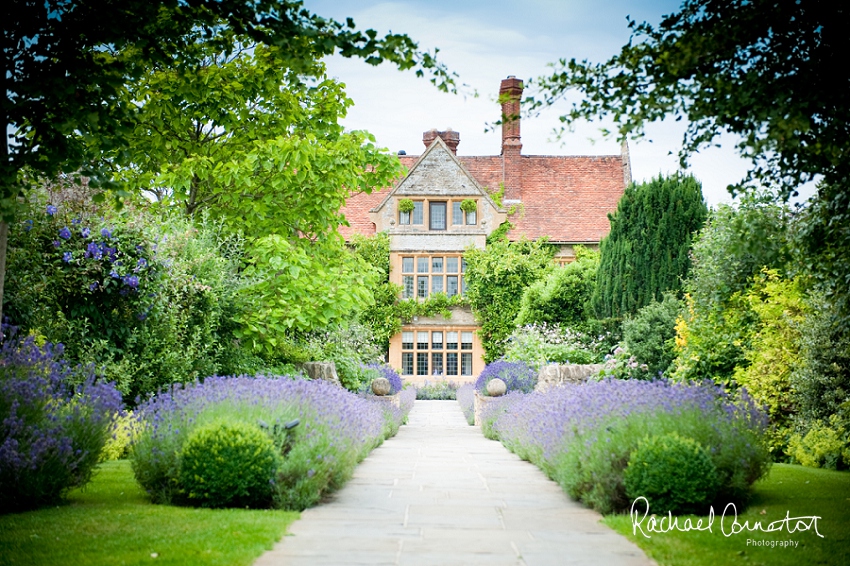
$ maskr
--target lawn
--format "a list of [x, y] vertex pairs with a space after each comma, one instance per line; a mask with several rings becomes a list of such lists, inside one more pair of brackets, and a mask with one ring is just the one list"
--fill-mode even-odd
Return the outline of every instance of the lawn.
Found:
[[61, 564], [86, 565], [133, 565], [137, 564], [186, 565], [249, 565], [283, 536], [288, 525], [300, 516], [297, 512], [234, 509], [218, 510], [152, 505], [135, 481], [128, 460], [103, 463], [96, 472], [93, 480], [85, 489], [72, 491], [66, 504], [41, 510], [0, 516], [0, 565], [46, 565]]
[[[850, 565], [850, 472], [838, 472], [791, 465], [775, 464], [767, 478], [754, 484], [754, 497], [745, 511], [738, 511], [738, 524], [761, 522], [765, 529], [769, 523], [786, 518], [818, 516], [817, 530], [824, 538], [819, 537], [812, 529], [789, 533], [789, 527], [780, 523], [781, 530], [774, 532], [743, 531], [726, 537], [721, 530], [723, 508], [715, 509], [716, 517], [711, 531], [700, 531], [654, 533], [644, 529], [651, 538], [646, 538], [639, 529], [634, 535], [632, 521], [628, 515], [608, 515], [603, 522], [637, 543], [649, 556], [664, 566], [714, 566], [719, 564], [776, 565], [802, 566], [807, 565]], [[753, 540], [769, 544], [773, 541], [792, 541], [786, 546], [753, 546]], [[734, 518], [730, 507], [725, 518], [725, 531], [729, 535]], [[687, 517], [696, 525], [697, 516], [681, 516], [677, 520], [680, 526]], [[797, 523], [791, 522], [790, 531]], [[708, 518], [703, 518], [704, 527]]]

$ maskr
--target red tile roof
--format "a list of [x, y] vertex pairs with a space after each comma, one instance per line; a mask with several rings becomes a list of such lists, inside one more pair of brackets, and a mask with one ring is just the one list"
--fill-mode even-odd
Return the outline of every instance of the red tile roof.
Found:
[[[617, 156], [521, 156], [521, 187], [518, 193], [522, 201], [522, 211], [508, 219], [516, 226], [508, 235], [512, 240], [524, 235], [533, 240], [547, 235], [554, 242], [599, 242], [610, 230], [607, 214], [614, 211], [625, 187], [623, 157]], [[375, 193], [352, 195], [343, 211], [351, 226], [339, 228], [346, 239], [355, 233], [374, 234], [375, 226], [368, 218], [368, 211], [378, 205], [388, 194], [389, 188]], [[459, 156], [459, 160], [482, 187], [492, 190], [498, 187], [503, 179], [503, 156]], [[410, 169], [419, 157], [413, 156], [401, 156], [403, 164]]]

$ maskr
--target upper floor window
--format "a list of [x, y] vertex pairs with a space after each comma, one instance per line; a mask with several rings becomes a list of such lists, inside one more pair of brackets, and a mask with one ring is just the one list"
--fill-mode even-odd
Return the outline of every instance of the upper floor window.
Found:
[[447, 202], [435, 202], [433, 201], [429, 203], [430, 230], [447, 230]]
[[[477, 224], [477, 201], [475, 210], [462, 210], [461, 203], [465, 200], [474, 201], [474, 199], [456, 199], [433, 201], [427, 199], [414, 201], [406, 198], [399, 198], [398, 224], [404, 226], [424, 226], [427, 220], [428, 229], [438, 231], [447, 230], [449, 226], [473, 226]], [[411, 209], [401, 210], [405, 202]]]
[[465, 277], [466, 265], [466, 260], [458, 255], [441, 255], [437, 256], [425, 255], [401, 257], [403, 298], [417, 298], [424, 299], [435, 293], [444, 293], [449, 297], [460, 294], [466, 294], [466, 281]]
[[454, 200], [452, 203], [452, 226], [473, 225], [477, 224], [477, 210], [467, 211], [462, 211], [461, 206], [462, 200]]
[[413, 201], [413, 211], [399, 211], [399, 225], [422, 225], [424, 221], [423, 206], [423, 201]]

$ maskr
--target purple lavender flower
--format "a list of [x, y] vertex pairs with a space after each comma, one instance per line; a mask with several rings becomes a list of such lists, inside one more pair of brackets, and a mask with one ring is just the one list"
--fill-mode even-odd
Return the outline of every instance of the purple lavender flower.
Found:
[[59, 240], [54, 240], [52, 243], [55, 248], [59, 248], [61, 245], [61, 241]]
[[139, 284], [139, 280], [137, 276], [128, 275], [123, 278], [123, 283], [133, 289], [137, 288]]
[[90, 235], [91, 231], [89, 227], [83, 227], [81, 230], [81, 236], [86, 239], [90, 237]]
[[69, 263], [73, 260], [73, 256], [72, 252], [68, 251], [67, 251], [63, 253], [63, 262], [68, 263]]
[[137, 271], [146, 267], [147, 265], [147, 260], [144, 258], [139, 258], [137, 262], [136, 271]]
[[106, 239], [110, 239], [112, 237], [112, 233], [109, 229], [105, 228], [102, 228], [100, 232], [102, 237]]
[[115, 270], [111, 270], [109, 274], [110, 276], [111, 277], [117, 279], [121, 279], [121, 276]]
[[69, 240], [72, 236], [71, 232], [68, 227], [63, 227], [59, 232], [59, 237], [65, 240]]
[[497, 378], [502, 379], [505, 383], [507, 387], [507, 391], [521, 391], [525, 393], [530, 393], [534, 388], [537, 382], [537, 372], [530, 366], [524, 362], [513, 362], [502, 360], [498, 360], [487, 365], [481, 373], [475, 383], [475, 389], [481, 392], [485, 392], [487, 383], [491, 380]]
[[52, 205], [48, 205], [46, 209], [46, 213], [50, 216], [51, 216], [55, 215], [57, 211], [56, 207]]

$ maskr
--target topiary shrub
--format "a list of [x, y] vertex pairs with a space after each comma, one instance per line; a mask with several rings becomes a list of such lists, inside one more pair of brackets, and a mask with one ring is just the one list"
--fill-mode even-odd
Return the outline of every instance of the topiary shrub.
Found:
[[239, 422], [217, 421], [192, 431], [184, 446], [180, 463], [179, 484], [188, 502], [205, 507], [269, 507], [272, 503], [274, 476], [279, 464], [279, 457], [272, 439], [257, 426]]
[[624, 480], [627, 496], [632, 500], [642, 496], [648, 500], [650, 511], [657, 514], [704, 511], [706, 506], [712, 501], [718, 488], [718, 472], [708, 452], [696, 440], [673, 433], [645, 438], [631, 455], [624, 473]]

